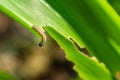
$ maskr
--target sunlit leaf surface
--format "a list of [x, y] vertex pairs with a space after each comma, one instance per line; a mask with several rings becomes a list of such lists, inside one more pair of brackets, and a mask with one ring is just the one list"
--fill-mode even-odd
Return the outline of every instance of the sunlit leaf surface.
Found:
[[[71, 61], [75, 64], [75, 69], [80, 75], [83, 79], [88, 80], [112, 80], [111, 78], [111, 74], [115, 76], [116, 72], [120, 72], [120, 65], [119, 60], [120, 62], [120, 57], [119, 53], [113, 44], [113, 42], [119, 46], [120, 44], [120, 37], [117, 36], [120, 35], [120, 20], [119, 16], [114, 10], [110, 4], [106, 1], [108, 0], [90, 0], [92, 1], [86, 0], [45, 0], [47, 1], [41, 0], [0, 0], [0, 10], [8, 15], [12, 18], [17, 21], [23, 25], [31, 31], [35, 33], [35, 31], [33, 31], [32, 26], [35, 25], [39, 27], [40, 28], [44, 27], [45, 31], [47, 31], [58, 43], [65, 52], [66, 54], [67, 59]], [[92, 59], [80, 52], [69, 38], [71, 38], [82, 48], [84, 47], [83, 43], [84, 43], [88, 51], [97, 58], [100, 62], [97, 61]], [[110, 74], [108, 70], [112, 73]]]

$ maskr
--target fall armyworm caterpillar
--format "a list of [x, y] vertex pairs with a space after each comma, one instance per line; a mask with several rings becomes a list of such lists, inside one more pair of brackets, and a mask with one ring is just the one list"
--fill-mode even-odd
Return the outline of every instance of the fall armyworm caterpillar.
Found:
[[42, 39], [40, 43], [39, 44], [40, 47], [42, 47], [46, 41], [46, 36], [43, 30], [42, 30], [38, 27], [34, 25], [33, 24], [32, 29], [34, 29], [40, 36], [41, 34]]

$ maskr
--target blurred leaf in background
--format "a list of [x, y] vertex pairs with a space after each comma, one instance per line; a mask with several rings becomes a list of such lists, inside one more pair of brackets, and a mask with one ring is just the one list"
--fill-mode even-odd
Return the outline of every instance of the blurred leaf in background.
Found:
[[[78, 1], [72, 0], [42, 0], [30, 0], [22, 1], [18, 0], [14, 1], [10, 0], [9, 1], [5, 0], [4, 1], [0, 1], [0, 10], [5, 13], [12, 18], [17, 21], [29, 30], [36, 34], [37, 35], [33, 28], [34, 25], [39, 26], [36, 28], [40, 28], [44, 27], [44, 30], [52, 37], [53, 37], [65, 52], [66, 53], [66, 57], [69, 61], [73, 62], [75, 66], [74, 67], [75, 69], [82, 78], [88, 80], [94, 80], [98, 79], [103, 80], [112, 80], [112, 77], [119, 73], [120, 67], [120, 62], [119, 64], [120, 58], [119, 51], [114, 44], [120, 45], [120, 38], [117, 36], [120, 35], [120, 19], [118, 13], [112, 7], [112, 6], [113, 5], [116, 10], [117, 10], [113, 3], [112, 5], [110, 5], [107, 0], [91, 0], [90, 2], [87, 0], [76, 0]], [[38, 71], [35, 67], [39, 62], [39, 58], [43, 59], [38, 56], [34, 56], [31, 52], [31, 56], [35, 58], [32, 59], [36, 59], [36, 61], [32, 60], [29, 60], [28, 57], [24, 60], [29, 64], [36, 62], [37, 63], [31, 66], [26, 65], [24, 66], [30, 69], [28, 70], [22, 68], [22, 70], [30, 74], [29, 70], [34, 69], [36, 69], [32, 72], [37, 71]], [[44, 49], [44, 51], [49, 53], [50, 52], [55, 48], [51, 48], [51, 46], [47, 47], [47, 42]], [[86, 56], [82, 50], [85, 49], [88, 53], [88, 50], [92, 57], [88, 56]], [[41, 41], [42, 39], [42, 34], [36, 37], [38, 38], [41, 36]], [[37, 55], [37, 50], [35, 50], [35, 51]], [[20, 75], [22, 73], [18, 71]], [[35, 49], [37, 49], [36, 46]], [[92, 59], [95, 58], [95, 60]], [[49, 38], [48, 41], [49, 43]], [[33, 49], [35, 48], [30, 48]]]
[[2, 70], [0, 70], [0, 80], [16, 80], [16, 79], [6, 72]]

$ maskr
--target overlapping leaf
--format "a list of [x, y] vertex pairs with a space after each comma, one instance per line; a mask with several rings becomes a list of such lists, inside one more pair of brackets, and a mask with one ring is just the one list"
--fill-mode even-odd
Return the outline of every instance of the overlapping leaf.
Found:
[[78, 1], [73, 0], [69, 0], [69, 3], [68, 0], [53, 0], [55, 1], [50, 0], [46, 0], [50, 5], [64, 17], [72, 27], [79, 35], [82, 39], [85, 44], [90, 52], [94, 55], [101, 61], [105, 63], [106, 65], [110, 70], [113, 75], [120, 71], [120, 65], [119, 60], [120, 62], [120, 56], [118, 52], [114, 46], [113, 47], [113, 42], [119, 46], [120, 46], [120, 37], [117, 35], [120, 35], [120, 20], [119, 16], [109, 3], [108, 4], [107, 0], [90, 0], [92, 1], [86, 0], [76, 0]]
[[[106, 0], [90, 0], [92, 1], [86, 0], [46, 0], [46, 2], [42, 0], [0, 0], [0, 10], [2, 11], [32, 31], [33, 31], [31, 27], [35, 25], [39, 26], [40, 28], [46, 26], [52, 26], [50, 27], [45, 27], [46, 31], [55, 39], [66, 53], [67, 59], [75, 63], [75, 68], [81, 76], [83, 78], [86, 80], [98, 80], [96, 79], [103, 80], [111, 80], [111, 76], [109, 72], [105, 66], [100, 64], [100, 63], [93, 60], [83, 54], [77, 50], [77, 49], [72, 43], [69, 39], [70, 38], [74, 39], [80, 46], [81, 47], [83, 47], [83, 43], [81, 42], [81, 38], [89, 51], [94, 55], [101, 61], [105, 63], [105, 64], [112, 73], [113, 75], [117, 72], [120, 71], [120, 65], [119, 60], [120, 62], [119, 54], [110, 42], [112, 40], [116, 43], [120, 44], [118, 34], [120, 34], [119, 17], [112, 7], [108, 4]], [[49, 3], [56, 11], [55, 11], [46, 3]]]

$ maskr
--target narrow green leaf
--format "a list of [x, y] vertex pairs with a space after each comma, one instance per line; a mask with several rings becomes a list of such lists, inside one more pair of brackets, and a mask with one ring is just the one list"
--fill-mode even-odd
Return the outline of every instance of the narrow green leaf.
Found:
[[120, 13], [120, 0], [107, 0], [112, 6], [116, 11], [119, 15]]
[[120, 71], [120, 65], [119, 60], [120, 62], [120, 56], [119, 54], [113, 46], [109, 41], [110, 38], [114, 40], [116, 43], [120, 45], [120, 37], [117, 35], [120, 35], [120, 20], [119, 16], [109, 4], [107, 1], [108, 0], [90, 0], [92, 1], [86, 0], [50, 0], [46, 0], [51, 6], [63, 16], [76, 32], [80, 36], [90, 53], [94, 55], [101, 61], [105, 63], [106, 65], [110, 70], [113, 75]]
[[104, 64], [102, 63], [97, 62], [99, 61], [93, 60], [87, 56], [77, 50], [77, 49], [72, 42], [64, 37], [59, 33], [52, 28], [50, 27], [45, 27], [46, 31], [57, 41], [60, 46], [61, 44], [61, 48], [65, 51], [67, 59], [71, 61], [75, 64], [74, 69], [75, 67], [75, 70], [79, 72], [81, 77], [85, 80], [99, 80], [97, 79], [102, 80], [112, 80], [109, 72], [106, 68]]
[[63, 19], [56, 12], [41, 0], [21, 0], [23, 1], [19, 0], [1, 0], [0, 3], [0, 10], [5, 13], [7, 14], [17, 21], [23, 25], [31, 31], [35, 33], [31, 28], [33, 25], [39, 26], [40, 29], [41, 27], [49, 25], [53, 27], [54, 26], [55, 26], [54, 29], [55, 29], [60, 32], [60, 33], [66, 37], [69, 37], [67, 36], [74, 38], [74, 40], [78, 42], [78, 44], [82, 47], [84, 47], [83, 43], [82, 43], [80, 38], [73, 29], [71, 29], [70, 25]]
[[[109, 24], [108, 23], [106, 28], [105, 25], [107, 20], [116, 19], [117, 16], [115, 12], [116, 18], [107, 16], [108, 13], [105, 12], [104, 6], [102, 6], [104, 3], [101, 6], [98, 1], [104, 1], [102, 0], [90, 0], [92, 1], [84, 0], [54, 0], [48, 1], [50, 0], [46, 1], [55, 8], [61, 15], [61, 16], [45, 2], [42, 0], [1, 0], [0, 3], [0, 10], [5, 13], [9, 15], [9, 16], [17, 21], [23, 25], [31, 31], [33, 31], [32, 28], [33, 25], [39, 26], [39, 28], [46, 26], [52, 26], [50, 27], [45, 27], [45, 28], [52, 37], [58, 42], [61, 47], [65, 50], [67, 58], [71, 61], [75, 63], [75, 68], [81, 75], [81, 77], [87, 80], [98, 80], [96, 79], [105, 80], [111, 80], [111, 77], [109, 71], [102, 65], [98, 62], [96, 62], [88, 57], [80, 53], [68, 38], [72, 38], [73, 39], [82, 47], [84, 46], [81, 40], [82, 39], [87, 46], [88, 50], [93, 54], [99, 59], [104, 62], [111, 71], [113, 74], [120, 69], [120, 63], [117, 62], [120, 60], [119, 56], [112, 46], [108, 41], [108, 36], [109, 36], [114, 39], [115, 36], [115, 40], [117, 43], [118, 41], [119, 37], [113, 35], [115, 35], [119, 32], [118, 31], [114, 34], [110, 34], [111, 29], [113, 28], [107, 29]], [[104, 13], [99, 16], [99, 9], [103, 11], [106, 15]], [[98, 9], [93, 7], [99, 7], [98, 12], [95, 10]], [[114, 25], [114, 21], [111, 21], [112, 26]], [[117, 30], [119, 30], [119, 27], [116, 27]], [[104, 20], [103, 20], [105, 16], [106, 19]], [[110, 10], [112, 9], [109, 6]], [[63, 20], [62, 16], [63, 17], [65, 18]], [[98, 14], [96, 15], [93, 14]], [[103, 16], [102, 18], [100, 17]], [[111, 61], [112, 58], [112, 63]]]

